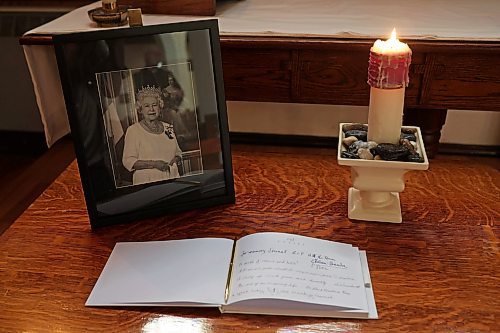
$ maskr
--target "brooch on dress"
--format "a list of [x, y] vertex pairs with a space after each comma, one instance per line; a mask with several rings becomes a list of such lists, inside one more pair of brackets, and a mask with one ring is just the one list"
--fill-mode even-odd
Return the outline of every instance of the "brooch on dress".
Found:
[[174, 137], [174, 132], [173, 125], [169, 124], [165, 124], [164, 126], [165, 130], [164, 132], [166, 136], [170, 139], [173, 139]]

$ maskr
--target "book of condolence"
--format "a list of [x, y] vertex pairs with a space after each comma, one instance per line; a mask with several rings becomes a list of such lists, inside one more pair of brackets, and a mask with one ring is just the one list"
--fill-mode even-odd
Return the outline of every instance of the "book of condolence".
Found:
[[378, 317], [365, 253], [352, 245], [290, 234], [269, 232], [248, 235], [236, 241], [222, 238], [205, 238], [165, 241], [117, 243], [86, 303], [87, 306], [186, 306], [219, 307], [222, 312], [304, 316], [359, 318], [374, 319]]

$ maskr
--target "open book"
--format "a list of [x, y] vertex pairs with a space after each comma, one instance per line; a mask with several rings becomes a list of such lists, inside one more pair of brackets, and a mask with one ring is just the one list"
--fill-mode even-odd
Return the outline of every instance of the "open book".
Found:
[[348, 244], [289, 234], [268, 232], [248, 235], [236, 241], [220, 238], [206, 238], [166, 241], [117, 243], [86, 303], [87, 306], [192, 306], [219, 307], [222, 312], [306, 316], [377, 319], [377, 313], [365, 253]]

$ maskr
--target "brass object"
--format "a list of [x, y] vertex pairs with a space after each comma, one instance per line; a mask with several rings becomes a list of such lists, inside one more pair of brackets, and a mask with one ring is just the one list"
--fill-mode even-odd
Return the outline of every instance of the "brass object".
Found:
[[125, 5], [130, 5], [136, 8], [140, 8], [144, 14], [154, 14], [179, 15], [213, 16], [216, 12], [216, 0], [174, 0], [176, 1], [168, 0], [118, 0], [119, 3]]
[[106, 12], [117, 12], [118, 8], [116, 1], [112, 1], [114, 2], [102, 2], [102, 9]]
[[142, 12], [140, 8], [132, 8], [128, 10], [128, 17], [129, 25], [130, 27], [139, 26], [143, 26], [142, 16]]
[[88, 11], [88, 15], [91, 21], [96, 22], [99, 27], [113, 27], [125, 25], [127, 23], [128, 15], [128, 10], [130, 6], [119, 5], [115, 2], [103, 2], [102, 7], [96, 8]]

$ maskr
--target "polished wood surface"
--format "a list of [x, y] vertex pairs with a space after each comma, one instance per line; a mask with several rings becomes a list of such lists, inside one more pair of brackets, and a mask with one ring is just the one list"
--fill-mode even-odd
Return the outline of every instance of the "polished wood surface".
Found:
[[[335, 150], [322, 149], [248, 146], [235, 145], [232, 150], [237, 204], [194, 211], [90, 231], [76, 162], [72, 163], [61, 175], [0, 238], [0, 332], [237, 332], [253, 331], [264, 332], [416, 332], [420, 331], [477, 332], [497, 331], [500, 308], [498, 229], [500, 210], [498, 199], [500, 191], [499, 159], [440, 155], [431, 162], [430, 170], [411, 172], [406, 175], [406, 190], [401, 194], [403, 224], [392, 224], [350, 221], [347, 217], [347, 191], [350, 185], [350, 169], [336, 165]], [[238, 237], [260, 231], [280, 231], [350, 243], [367, 251], [372, 280], [380, 319], [371, 321], [316, 318], [221, 314], [215, 309], [154, 307], [150, 308], [85, 308], [84, 303], [116, 242], [162, 240], [201, 237]]]
[[[2, 147], [2, 149], [9, 149], [17, 151], [0, 152], [0, 196], [0, 236], [16, 219], [59, 175], [74, 159], [73, 145], [69, 137], [64, 137], [55, 144], [47, 151], [45, 137], [41, 133], [43, 143], [35, 142], [31, 143], [26, 140], [26, 133], [22, 136], [18, 134], [16, 143], [12, 140], [1, 140], [6, 138], [0, 133], [0, 142], [11, 147]], [[45, 146], [43, 151], [38, 147], [42, 144]]]

